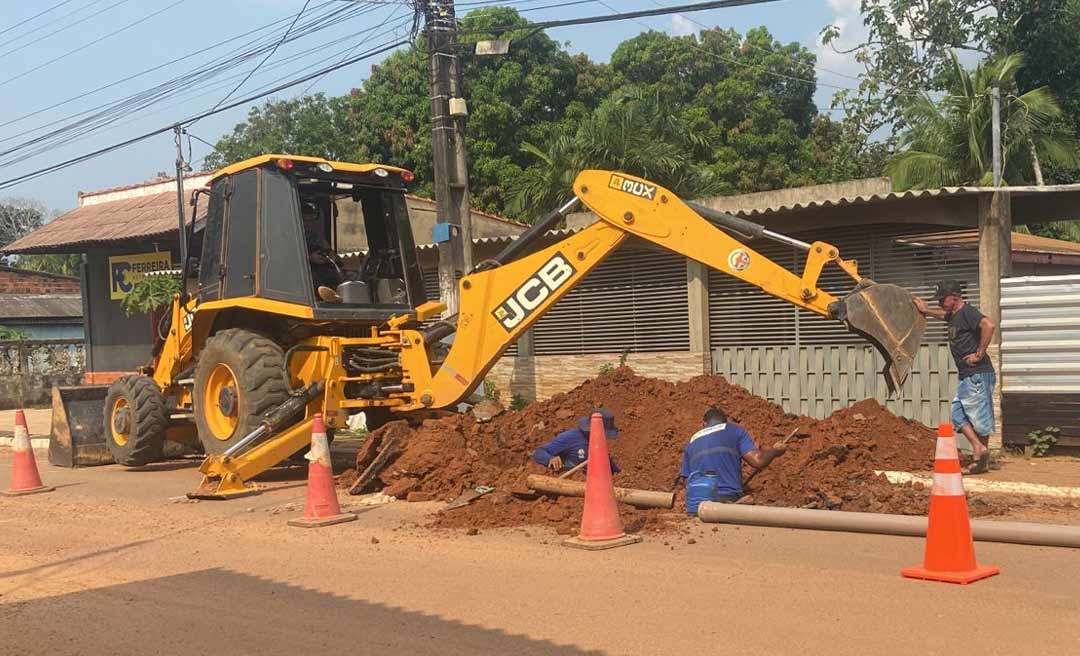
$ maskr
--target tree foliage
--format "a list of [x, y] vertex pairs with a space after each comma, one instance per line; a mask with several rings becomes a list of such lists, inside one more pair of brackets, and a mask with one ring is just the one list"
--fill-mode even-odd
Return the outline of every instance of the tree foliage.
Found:
[[47, 212], [45, 206], [37, 201], [25, 198], [11, 198], [7, 199], [0, 199], [0, 246], [4, 246], [28, 234], [45, 223]]
[[997, 84], [1001, 90], [1001, 131], [1003, 184], [1031, 184], [1040, 161], [1059, 166], [1075, 166], [1078, 162], [1078, 145], [1070, 131], [1060, 129], [1061, 109], [1053, 95], [1045, 86], [1018, 95], [1015, 82], [1016, 73], [1023, 67], [1023, 56], [1015, 54], [978, 65], [974, 71], [967, 71], [954, 53], [950, 59], [952, 66], [946, 97], [937, 102], [924, 95], [904, 105], [902, 115], [909, 129], [901, 138], [901, 151], [889, 161], [887, 169], [897, 189], [925, 188], [969, 184], [988, 186], [993, 184], [992, 157], [992, 111], [991, 86]]
[[19, 255], [17, 263], [19, 268], [47, 273], [70, 276], [77, 276], [82, 262], [81, 256], [76, 254], [49, 254], [45, 255]]
[[[528, 220], [551, 209], [568, 196], [574, 175], [583, 168], [607, 167], [653, 178], [683, 194], [741, 193], [880, 173], [880, 159], [858, 131], [819, 115], [814, 104], [814, 55], [801, 45], [779, 43], [762, 27], [745, 34], [715, 28], [685, 37], [647, 31], [618, 45], [607, 65], [570, 53], [507, 6], [474, 10], [462, 19], [462, 44], [458, 51], [469, 110], [467, 133], [471, 200], [475, 207]], [[433, 175], [427, 54], [421, 41], [374, 66], [368, 79], [347, 97], [270, 102], [258, 108], [217, 145], [219, 152], [207, 160], [214, 167], [262, 152], [282, 152], [391, 163], [414, 170], [420, 194], [430, 194]], [[475, 56], [470, 42], [497, 36], [484, 29], [505, 24], [517, 27], [499, 36], [512, 40], [509, 55], [493, 57]]]
[[1007, 2], [991, 2], [987, 0], [861, 0], [861, 12], [867, 37], [858, 43], [845, 48], [839, 46], [845, 35], [837, 24], [826, 26], [821, 33], [822, 42], [845, 54], [851, 54], [866, 68], [855, 91], [843, 90], [834, 96], [833, 106], [844, 108], [849, 118], [857, 123], [862, 133], [871, 134], [889, 125], [895, 134], [906, 127], [904, 113], [905, 105], [928, 92], [942, 91], [949, 85], [952, 74], [951, 56], [955, 51], [970, 53], [977, 59], [1009, 52], [1013, 23], [1039, 0], [1011, 0]]
[[149, 314], [154, 310], [171, 304], [175, 294], [180, 292], [180, 282], [178, 278], [170, 275], [156, 275], [145, 277], [135, 284], [132, 289], [121, 302], [121, 307], [128, 317], [140, 314]]
[[339, 161], [350, 159], [356, 152], [356, 135], [346, 98], [329, 98], [320, 93], [291, 100], [269, 100], [261, 106], [251, 108], [247, 119], [235, 127], [232, 133], [220, 139], [215, 145], [215, 151], [206, 157], [205, 163], [210, 168], [219, 168], [233, 162], [268, 153], [316, 156]]

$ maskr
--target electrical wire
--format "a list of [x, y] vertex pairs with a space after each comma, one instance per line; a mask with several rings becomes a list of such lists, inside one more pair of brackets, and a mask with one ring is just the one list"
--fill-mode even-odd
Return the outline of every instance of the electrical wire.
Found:
[[[66, 139], [61, 143], [43, 146], [34, 150], [21, 152], [19, 156], [0, 162], [1, 167], [23, 162], [31, 158], [59, 147], [70, 145], [85, 140], [99, 131], [108, 132], [158, 114], [175, 110], [175, 104], [145, 113], [125, 121], [123, 116], [115, 118], [99, 126], [92, 131], [88, 131]], [[194, 94], [185, 94], [175, 99], [179, 102], [183, 102], [213, 95], [242, 75], [242, 73], [221, 80], [205, 89], [200, 89]], [[309, 55], [324, 48], [324, 44], [295, 55], [264, 68], [262, 72], [268, 72]], [[271, 87], [284, 80], [289, 79], [302, 72], [313, 67], [309, 64], [266, 83], [255, 89], [257, 91]], [[402, 28], [411, 19], [405, 18], [380, 33], [372, 36], [368, 41], [378, 39]], [[345, 50], [340, 50], [318, 61], [315, 65], [322, 64], [336, 57]], [[350, 39], [379, 28], [378, 25], [338, 40]], [[355, 51], [356, 46], [352, 46], [348, 51]]]
[[[32, 43], [23, 45], [4, 52], [0, 54], [1, 58], [37, 44], [55, 35], [68, 30], [92, 19], [120, 5], [125, 4], [132, 0], [118, 0], [118, 1], [88, 16], [83, 17], [67, 25], [35, 39]], [[56, 22], [52, 21], [20, 35], [1, 44], [0, 47], [4, 47], [28, 37]], [[75, 14], [101, 1], [102, 0], [93, 0], [89, 4], [79, 7], [68, 15]]]
[[62, 1], [36, 14], [2, 30], [0, 30], [0, 35], [4, 34], [12, 30], [36, 19], [43, 15], [72, 2], [74, 0], [62, 0]]
[[305, 0], [304, 4], [282, 36], [274, 45], [273, 47], [259, 63], [252, 69], [248, 73], [244, 78], [217, 103], [213, 106], [214, 110], [227, 100], [249, 80], [252, 75], [276, 53], [278, 49], [288, 36], [297, 22], [307, 9], [312, 0]]
[[[184, 119], [178, 124], [186, 125], [205, 117], [235, 108], [296, 85], [304, 83], [321, 75], [379, 55], [409, 43], [408, 39], [382, 45], [326, 69], [317, 71], [277, 86], [267, 91], [246, 97], [213, 110], [209, 110]], [[150, 131], [111, 145], [41, 169], [0, 181], [0, 189], [6, 189], [22, 183], [129, 146], [173, 130], [177, 122]]]
[[[101, 86], [77, 94], [48, 106], [40, 108], [1, 123], [0, 127], [11, 125], [53, 109], [69, 104], [121, 84], [207, 52], [226, 44], [265, 30], [289, 20], [292, 15], [290, 15], [259, 27], [229, 38], [174, 59], [162, 63]], [[14, 137], [0, 138], [0, 143], [9, 140]], [[324, 4], [329, 4], [336, 0], [327, 0]], [[81, 113], [57, 121], [65, 120], [81, 114]], [[39, 127], [46, 127], [56, 122]]]
[[188, 0], [176, 0], [170, 4], [152, 13], [125, 25], [107, 34], [25, 71], [7, 79], [0, 81], [0, 87], [7, 85], [11, 82], [22, 78], [30, 74], [77, 53], [155, 17], [181, 4]]
[[[5, 150], [0, 155], [7, 155], [19, 150], [50, 140], [56, 140], [74, 132], [94, 129], [95, 122], [113, 123], [118, 116], [140, 110], [186, 88], [200, 84], [245, 61], [264, 52], [269, 43], [262, 47], [253, 49], [214, 65], [206, 65], [194, 71], [128, 97], [73, 115], [86, 117], [52, 131], [30, 139]], [[345, 6], [345, 14], [337, 15], [343, 10], [336, 10], [328, 15], [294, 30], [288, 40], [297, 39], [359, 14], [373, 11], [374, 7], [356, 9]], [[35, 132], [45, 126], [40, 126], [19, 135]], [[0, 141], [9, 141], [14, 137], [8, 137]], [[49, 125], [62, 121], [52, 121]], [[371, 31], [363, 30], [359, 34]]]

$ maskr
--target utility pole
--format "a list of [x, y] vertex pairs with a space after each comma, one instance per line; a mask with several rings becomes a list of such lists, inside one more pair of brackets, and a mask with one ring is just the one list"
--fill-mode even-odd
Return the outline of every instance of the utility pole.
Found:
[[472, 241], [468, 186], [468, 173], [465, 148], [465, 120], [467, 111], [461, 88], [461, 72], [457, 49], [455, 8], [453, 0], [426, 0], [421, 3], [424, 13], [429, 62], [434, 168], [434, 187], [438, 215], [433, 237], [439, 248], [439, 276], [441, 297], [448, 307], [448, 315], [458, 312], [458, 286], [460, 277], [470, 269], [472, 264], [471, 249]]
[[[186, 166], [183, 156], [182, 139], [182, 127], [177, 123], [174, 127], [176, 151], [176, 179], [179, 231], [179, 246], [181, 270], [186, 270], [188, 257], [187, 250], [185, 208], [183, 182], [183, 177]], [[185, 289], [185, 282], [181, 281], [181, 290]]]
[[996, 188], [1002, 186], [1002, 161], [1001, 144], [1000, 121], [1000, 86], [996, 81], [991, 84], [992, 110], [992, 151], [993, 183]]

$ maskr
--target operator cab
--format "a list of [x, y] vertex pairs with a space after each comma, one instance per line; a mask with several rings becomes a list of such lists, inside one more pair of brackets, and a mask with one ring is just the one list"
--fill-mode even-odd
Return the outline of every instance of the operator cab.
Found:
[[332, 162], [318, 158], [277, 155], [265, 155], [224, 168], [212, 178], [199, 267], [198, 301], [202, 302], [249, 297], [310, 306], [316, 319], [381, 321], [421, 304], [426, 300], [405, 198], [406, 184], [413, 179], [410, 171], [383, 165]]

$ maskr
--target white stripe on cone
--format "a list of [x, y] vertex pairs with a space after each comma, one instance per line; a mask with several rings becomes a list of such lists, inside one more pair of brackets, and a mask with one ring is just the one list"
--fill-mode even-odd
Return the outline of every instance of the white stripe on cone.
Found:
[[313, 433], [310, 448], [305, 458], [313, 462], [317, 462], [326, 467], [331, 467], [331, 458], [326, 433]]
[[931, 494], [937, 496], [964, 496], [964, 491], [961, 473], [934, 473]]
[[956, 444], [955, 437], [939, 437], [936, 442], [936, 449], [935, 460], [959, 460], [959, 456]]
[[28, 430], [25, 426], [16, 424], [14, 431], [13, 449], [16, 451], [28, 451], [32, 450], [32, 447]]

